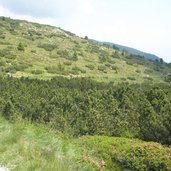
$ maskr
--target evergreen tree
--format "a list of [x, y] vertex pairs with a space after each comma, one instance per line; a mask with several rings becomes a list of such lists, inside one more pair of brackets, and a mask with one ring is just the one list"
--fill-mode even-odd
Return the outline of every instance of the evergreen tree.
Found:
[[17, 49], [20, 51], [24, 51], [25, 50], [24, 45], [20, 42], [18, 45]]

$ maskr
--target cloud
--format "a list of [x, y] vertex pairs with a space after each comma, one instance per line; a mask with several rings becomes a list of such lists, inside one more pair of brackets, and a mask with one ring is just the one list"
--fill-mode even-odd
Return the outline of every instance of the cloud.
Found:
[[23, 15], [27, 15], [39, 17], [60, 17], [69, 16], [79, 12], [81, 13], [85, 13], [89, 14], [93, 12], [92, 1], [90, 0], [73, 0], [75, 1], [67, 0], [23, 0], [1, 0], [1, 5], [13, 12], [13, 13]]
[[22, 15], [30, 15], [38, 17], [53, 17], [59, 14], [59, 16], [61, 12], [60, 8], [57, 7], [60, 6], [62, 1], [59, 1], [55, 2], [55, 0], [26, 0], [28, 1], [22, 0], [1, 0], [1, 5], [2, 5], [7, 8], [14, 13]]
[[4, 16], [9, 17], [15, 19], [21, 19], [30, 21], [35, 22], [41, 23], [44, 24], [49, 24], [54, 25], [55, 22], [56, 24], [56, 19], [54, 19], [46, 17], [45, 18], [39, 17], [34, 17], [30, 15], [20, 14], [16, 14], [11, 11], [7, 8], [4, 7], [0, 5], [0, 16]]

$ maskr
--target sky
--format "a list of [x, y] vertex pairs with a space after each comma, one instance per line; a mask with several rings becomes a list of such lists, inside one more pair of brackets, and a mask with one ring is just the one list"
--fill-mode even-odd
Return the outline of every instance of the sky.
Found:
[[0, 0], [0, 16], [4, 16], [16, 19], [23, 19], [40, 23], [53, 25], [72, 32], [81, 37], [89, 36], [88, 38], [115, 43], [131, 47], [154, 54], [162, 58], [167, 62], [171, 62], [171, 0]]

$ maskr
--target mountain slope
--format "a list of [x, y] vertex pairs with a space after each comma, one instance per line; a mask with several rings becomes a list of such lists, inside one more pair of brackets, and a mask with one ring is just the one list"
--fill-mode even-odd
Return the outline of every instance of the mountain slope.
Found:
[[85, 39], [79, 37], [74, 34], [55, 27], [19, 20], [13, 20], [9, 18], [1, 17], [0, 20], [0, 70], [2, 74], [11, 75], [15, 77], [19, 77], [23, 76], [26, 77], [47, 79], [59, 75], [70, 77], [89, 77], [101, 81], [108, 81], [121, 82], [125, 81], [132, 82], [141, 82], [146, 81], [163, 82], [168, 74], [171, 73], [171, 69], [167, 64], [149, 60], [132, 54], [128, 52], [124, 52], [120, 50], [107, 47], [103, 45], [96, 45]]
[[131, 53], [135, 55], [138, 55], [144, 57], [148, 59], [155, 60], [160, 60], [160, 57], [156, 56], [156, 55], [144, 52], [141, 51], [136, 49], [121, 45], [110, 43], [107, 44], [111, 44], [113, 47], [113, 45], [117, 48], [118, 48], [123, 51], [129, 51], [127, 52]]
[[107, 45], [112, 48], [118, 49], [122, 51], [126, 51], [132, 54], [137, 55], [151, 60], [155, 60], [153, 61], [158, 60], [158, 62], [161, 58], [153, 54], [148, 53], [144, 52], [141, 51], [133, 48], [117, 44], [109, 42], [101, 42], [94, 40], [90, 40], [92, 41], [101, 45], [103, 45], [101, 44]]

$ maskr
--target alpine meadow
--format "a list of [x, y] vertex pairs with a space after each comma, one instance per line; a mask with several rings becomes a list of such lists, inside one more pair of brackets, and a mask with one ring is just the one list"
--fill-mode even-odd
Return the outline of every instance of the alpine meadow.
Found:
[[12, 171], [127, 171], [171, 171], [171, 63], [166, 63], [162, 58], [133, 49], [115, 44], [93, 40], [86, 36], [82, 38], [75, 34], [57, 27], [48, 25], [35, 23], [23, 20], [16, 20], [2, 16], [0, 19], [0, 171], [2, 165]]

